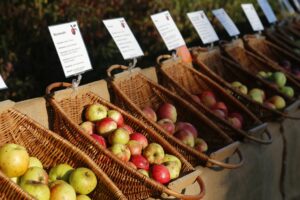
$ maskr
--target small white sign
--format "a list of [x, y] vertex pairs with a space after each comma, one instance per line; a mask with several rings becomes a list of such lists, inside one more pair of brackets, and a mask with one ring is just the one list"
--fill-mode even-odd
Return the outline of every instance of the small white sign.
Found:
[[193, 12], [187, 13], [188, 16], [193, 25], [201, 39], [204, 44], [211, 43], [219, 40], [219, 39], [215, 31], [207, 17], [204, 12], [205, 11], [195, 11], [197, 12]]
[[232, 20], [223, 8], [219, 9], [217, 9], [212, 11], [215, 16], [220, 22], [224, 27], [227, 32], [231, 37], [236, 36], [240, 34], [240, 32], [233, 21]]
[[152, 15], [151, 14], [151, 18], [158, 31], [162, 38], [169, 51], [173, 50], [181, 46], [185, 45], [185, 42], [182, 36], [168, 10], [163, 12]]
[[80, 74], [84, 72], [92, 69], [92, 68], [88, 54], [77, 23], [76, 21], [57, 25], [50, 26], [48, 27], [57, 52], [65, 75], [67, 77]]
[[266, 0], [258, 0], [258, 3], [263, 11], [269, 23], [271, 24], [277, 21], [277, 19], [274, 13], [274, 12], [271, 7], [268, 1]]
[[4, 81], [1, 75], [0, 76], [0, 90], [8, 88], [7, 87], [7, 86]]
[[246, 15], [247, 18], [250, 23], [253, 30], [256, 31], [260, 31], [264, 30], [263, 24], [262, 23], [253, 5], [254, 4], [243, 4], [241, 5], [243, 10]]
[[123, 18], [114, 18], [116, 19], [103, 20], [104, 25], [105, 25], [116, 44], [125, 60], [130, 59], [136, 58], [144, 55], [144, 54], [141, 48], [132, 32], [125, 19]]
[[294, 8], [292, 6], [288, 0], [283, 0], [283, 2], [285, 6], [289, 13], [294, 14], [295, 12]]

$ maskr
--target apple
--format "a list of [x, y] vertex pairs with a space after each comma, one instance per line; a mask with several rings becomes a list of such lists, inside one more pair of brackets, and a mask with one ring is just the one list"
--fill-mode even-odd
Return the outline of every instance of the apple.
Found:
[[117, 124], [113, 119], [109, 118], [105, 118], [100, 121], [97, 121], [96, 123], [96, 127], [97, 133], [99, 133], [101, 135], [106, 136], [110, 133], [117, 129]]
[[182, 62], [188, 63], [192, 63], [192, 57], [190, 52], [186, 45], [182, 45], [184, 46], [181, 46], [177, 48], [176, 47], [176, 52], [177, 56], [181, 58]]
[[176, 161], [166, 161], [168, 162], [164, 162], [163, 164], [169, 171], [170, 175], [170, 179], [174, 179], [178, 177], [179, 177], [180, 173], [180, 169]]
[[174, 134], [175, 130], [175, 126], [172, 120], [165, 118], [166, 119], [162, 119], [157, 122], [166, 132], [172, 135]]
[[257, 74], [258, 77], [264, 78], [268, 78], [269, 77], [267, 73], [268, 72], [263, 71], [259, 71]]
[[232, 81], [231, 85], [242, 93], [245, 94], [249, 93], [248, 92], [248, 88], [244, 85], [241, 83], [237, 81], [233, 82]]
[[227, 118], [226, 117], [226, 113], [222, 110], [216, 109], [212, 109], [212, 112], [219, 117], [223, 119]]
[[129, 134], [132, 134], [134, 131], [132, 127], [126, 124], [122, 124], [124, 125], [118, 126], [118, 128], [123, 128], [127, 130]]
[[181, 130], [183, 130], [191, 132], [195, 138], [198, 136], [198, 132], [196, 128], [190, 123], [186, 122], [180, 122], [176, 123], [176, 126], [175, 131], [177, 132]]
[[294, 97], [294, 92], [293, 88], [288, 86], [283, 86], [285, 87], [280, 88], [280, 91], [286, 95], [292, 98]]
[[263, 90], [256, 88], [254, 88], [250, 90], [248, 94], [252, 100], [257, 101], [255, 102], [263, 103], [263, 102], [265, 98], [265, 94]]
[[148, 146], [148, 142], [147, 138], [143, 135], [144, 134], [138, 133], [137, 132], [130, 135], [130, 140], [134, 140], [140, 142], [142, 145], [143, 149], [147, 147], [145, 146]]
[[175, 156], [174, 155], [166, 154], [165, 155], [163, 160], [163, 164], [165, 162], [171, 161], [175, 161], [181, 170], [182, 165], [181, 161]]
[[158, 182], [164, 184], [168, 183], [170, 180], [170, 173], [167, 167], [163, 165], [153, 165], [151, 169], [151, 173], [150, 173], [152, 178]]
[[140, 155], [142, 152], [143, 147], [141, 143], [135, 140], [131, 140], [127, 143], [127, 147], [128, 147], [130, 151], [132, 156], [135, 155]]
[[144, 149], [143, 154], [143, 156], [148, 160], [150, 164], [161, 164], [163, 160], [165, 154], [164, 151], [163, 147], [159, 144], [155, 143], [151, 143]]
[[124, 144], [124, 145], [128, 143], [130, 139], [129, 132], [125, 129], [121, 128], [117, 128], [115, 131], [108, 136], [108, 140], [111, 145], [118, 144]]
[[270, 109], [276, 109], [276, 107], [273, 103], [266, 101], [262, 104], [265, 106], [269, 108]]
[[28, 168], [33, 167], [38, 167], [43, 168], [43, 166], [41, 162], [38, 158], [34, 157], [29, 157], [29, 163]]
[[78, 195], [76, 198], [76, 200], [91, 200], [91, 198], [90, 198], [86, 195]]
[[287, 80], [285, 74], [281, 72], [277, 72], [273, 73], [271, 77], [270, 77], [272, 81], [274, 81], [279, 87], [283, 87], [286, 83]]
[[228, 117], [235, 117], [239, 119], [242, 125], [244, 123], [244, 119], [242, 115], [238, 112], [233, 112], [229, 114]]
[[192, 99], [196, 102], [200, 104], [201, 104], [201, 100], [200, 97], [199, 97], [196, 95], [192, 95]]
[[202, 103], [206, 106], [210, 108], [211, 107], [216, 104], [216, 99], [214, 93], [211, 91], [203, 91], [200, 96], [200, 99]]
[[106, 143], [105, 138], [96, 134], [92, 134], [91, 137], [95, 139], [99, 144], [105, 148], [107, 147]]
[[128, 165], [136, 170], [137, 170], [137, 168], [135, 164], [131, 162], [127, 162]]
[[188, 131], [182, 130], [181, 130], [177, 132], [173, 135], [177, 138], [182, 142], [187, 145], [191, 147], [194, 147], [195, 143], [195, 139], [192, 133]]
[[142, 109], [142, 111], [147, 118], [152, 121], [156, 122], [157, 120], [157, 116], [154, 110], [150, 107], [146, 107]]
[[64, 181], [60, 180], [56, 180], [50, 184], [50, 192], [51, 200], [76, 200], [76, 193], [72, 186]]
[[70, 185], [73, 187], [76, 192], [76, 193], [85, 195], [90, 193], [96, 188], [97, 184], [97, 180], [96, 176], [93, 171], [89, 170], [91, 169], [81, 167], [74, 170], [71, 174], [69, 180]]
[[112, 119], [116, 122], [118, 126], [121, 126], [124, 122], [123, 116], [122, 115], [119, 111], [115, 110], [109, 110], [107, 113], [107, 117], [111, 118]]
[[149, 172], [143, 169], [138, 169], [137, 171], [142, 174], [148, 177], [149, 177]]
[[10, 179], [10, 180], [17, 184], [19, 184], [19, 178], [21, 177], [13, 177], [11, 178]]
[[131, 156], [129, 148], [126, 145], [122, 144], [115, 144], [113, 145], [108, 149], [121, 160], [126, 162], [130, 160], [130, 156]]
[[143, 169], [148, 171], [149, 169], [149, 162], [146, 158], [141, 155], [133, 155], [130, 160], [131, 160], [132, 163], [139, 169]]
[[93, 122], [89, 121], [84, 121], [86, 122], [82, 122], [80, 125], [80, 129], [81, 128], [83, 132], [89, 135], [92, 135], [95, 131], [95, 124]]
[[41, 183], [33, 181], [29, 181], [22, 185], [21, 184], [21, 188], [32, 196], [37, 200], [49, 200], [50, 198], [50, 191], [48, 185]]
[[32, 168], [28, 168], [28, 169], [24, 175], [20, 178], [20, 184], [21, 186], [28, 182], [33, 181], [45, 184], [48, 184], [48, 176], [47, 172], [43, 169], [39, 167], [30, 167]]
[[61, 164], [59, 164], [54, 167], [51, 168], [49, 174], [49, 181], [52, 182], [58, 180], [63, 180], [67, 182], [69, 178], [70, 175], [74, 169], [74, 168], [67, 164], [63, 163]]
[[234, 127], [238, 129], [241, 129], [242, 128], [242, 124], [240, 120], [238, 119], [240, 118], [234, 117], [230, 117], [227, 119], [230, 124]]
[[8, 144], [4, 144], [0, 149], [0, 169], [4, 174], [10, 178], [13, 177], [17, 177], [22, 175], [27, 171], [29, 164], [29, 156], [27, 150], [22, 146], [17, 144], [13, 144], [12, 143]]
[[195, 144], [194, 148], [199, 151], [202, 152], [206, 152], [208, 150], [208, 146], [206, 142], [201, 138], [196, 138], [195, 140]]
[[157, 116], [158, 114], [159, 119], [163, 119], [167, 118], [171, 120], [172, 120], [173, 123], [175, 123], [177, 119], [177, 111], [174, 105], [173, 105], [169, 103], [164, 103], [160, 105], [157, 111]]
[[96, 103], [97, 104], [88, 105], [85, 111], [85, 119], [88, 121], [92, 121], [92, 122], [101, 120], [107, 116], [107, 114], [108, 108], [106, 106]]
[[278, 95], [272, 97], [267, 101], [275, 105], [276, 109], [283, 109], [286, 105], [286, 103], [284, 99], [280, 96], [276, 96]]
[[227, 115], [228, 111], [228, 109], [224, 102], [217, 102], [212, 108], [212, 109], [216, 109], [221, 110]]

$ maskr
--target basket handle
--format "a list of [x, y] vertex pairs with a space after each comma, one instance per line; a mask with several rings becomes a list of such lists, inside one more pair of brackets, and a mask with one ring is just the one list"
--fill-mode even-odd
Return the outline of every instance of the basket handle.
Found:
[[112, 76], [112, 74], [111, 74], [113, 70], [117, 69], [128, 70], [128, 67], [123, 65], [113, 65], [109, 67], [106, 71], [109, 78], [113, 77]]
[[54, 89], [59, 88], [61, 87], [66, 88], [72, 87], [72, 84], [71, 83], [63, 82], [56, 82], [54, 83], [53, 83], [48, 86], [47, 85], [46, 91], [46, 95], [50, 95]]
[[162, 55], [158, 56], [158, 58], [156, 60], [157, 64], [161, 66], [162, 64], [162, 60], [166, 60], [172, 58], [172, 56], [170, 55], [164, 54], [166, 55]]
[[[238, 150], [237, 148], [236, 153], [238, 154], [239, 158], [239, 163], [235, 164], [231, 164], [219, 161], [212, 158], [208, 158], [208, 165], [212, 165], [211, 164], [224, 168], [229, 169], [236, 169], [241, 167], [244, 163], [244, 158], [239, 148]], [[232, 153], [231, 157], [233, 155]]]
[[254, 141], [258, 143], [267, 145], [272, 143], [273, 142], [273, 138], [271, 133], [267, 130], [264, 131], [264, 132], [268, 137], [268, 139], [266, 140], [255, 137], [247, 134], [245, 137], [246, 138], [250, 140]]

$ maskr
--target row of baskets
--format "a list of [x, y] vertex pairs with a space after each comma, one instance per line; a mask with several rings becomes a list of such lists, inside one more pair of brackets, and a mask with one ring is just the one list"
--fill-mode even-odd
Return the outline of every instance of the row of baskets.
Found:
[[[151, 197], [159, 197], [163, 194], [183, 199], [201, 199], [205, 193], [205, 185], [199, 175], [195, 176], [193, 181], [198, 183], [200, 190], [199, 194], [193, 195], [186, 195], [171, 189], [141, 174], [120, 160], [110, 152], [84, 133], [79, 125], [82, 121], [81, 114], [85, 106], [95, 103], [99, 103], [118, 111], [122, 114], [126, 123], [145, 136], [149, 141], [158, 143], [164, 148], [166, 152], [174, 155], [182, 161], [182, 170], [181, 177], [193, 173], [196, 166], [218, 167], [234, 169], [242, 166], [244, 159], [238, 145], [240, 141], [248, 140], [261, 144], [271, 144], [272, 136], [266, 128], [268, 121], [281, 121], [286, 118], [299, 119], [290, 115], [299, 105], [297, 97], [293, 98], [286, 96], [276, 88], [266, 81], [256, 76], [257, 72], [261, 70], [274, 71], [281, 71], [287, 74], [288, 84], [294, 88], [296, 95], [300, 94], [300, 81], [291, 75], [286, 73], [277, 63], [277, 58], [287, 58], [300, 66], [300, 60], [293, 54], [261, 37], [245, 36], [244, 41], [222, 42], [220, 46], [212, 49], [198, 48], [191, 48], [194, 64], [184, 62], [179, 58], [168, 56], [160, 56], [157, 61], [159, 66], [157, 71], [159, 84], [143, 75], [139, 69], [128, 70], [126, 66], [114, 65], [108, 69], [108, 81], [113, 103], [107, 101], [89, 91], [74, 89], [71, 95], [59, 96], [60, 91], [55, 91], [61, 88], [70, 88], [73, 84], [63, 83], [54, 83], [47, 88], [46, 95], [50, 127], [53, 131], [47, 130], [36, 122], [13, 108], [6, 109], [0, 113], [0, 121], [1, 145], [8, 143], [19, 143], [28, 149], [29, 153], [38, 157], [47, 169], [59, 163], [66, 162], [75, 167], [85, 166], [93, 170], [98, 180], [98, 185], [91, 195], [91, 199], [145, 199]], [[194, 124], [209, 147], [208, 153], [202, 153], [186, 145], [168, 133], [161, 127], [146, 117], [141, 108], [148, 106], [156, 107], [165, 102], [172, 103], [177, 109], [179, 119]], [[225, 120], [209, 110], [200, 102], [194, 101], [192, 94], [211, 89], [231, 109], [243, 113], [245, 124], [242, 129], [237, 129]], [[278, 94], [283, 96], [289, 107], [283, 111], [274, 110], [252, 100], [247, 96], [233, 88], [230, 84], [234, 80], [239, 80], [252, 87], [261, 87], [271, 95]], [[0, 190], [1, 199], [32, 199], [29, 195], [24, 192], [0, 172], [1, 185]], [[121, 69], [126, 71], [117, 75], [111, 75], [115, 69]], [[239, 159], [237, 163], [228, 158], [236, 154]]]

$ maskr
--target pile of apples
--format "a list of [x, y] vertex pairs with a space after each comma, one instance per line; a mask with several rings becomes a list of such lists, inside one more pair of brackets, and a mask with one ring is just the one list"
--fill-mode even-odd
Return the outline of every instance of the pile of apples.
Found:
[[280, 65], [284, 70], [293, 74], [298, 78], [300, 78], [300, 68], [295, 66], [292, 66], [290, 61], [288, 60], [281, 60], [283, 61], [279, 63]]
[[177, 111], [175, 106], [167, 102], [161, 104], [156, 111], [152, 108], [148, 106], [142, 109], [143, 112], [149, 120], [155, 122], [165, 130], [169, 134], [174, 136], [180, 140], [180, 141], [189, 146], [192, 147], [198, 151], [203, 152], [207, 151], [208, 147], [207, 143], [202, 139], [203, 138], [198, 137], [198, 132], [196, 128], [190, 123], [186, 122], [180, 122], [182, 121], [177, 122]]
[[25, 191], [38, 200], [90, 200], [87, 194], [91, 193], [95, 188], [97, 184], [97, 180], [95, 174], [90, 169], [82, 167], [75, 169], [65, 163], [59, 164], [49, 170], [49, 174], [44, 170], [41, 161], [35, 157], [30, 157], [25, 147], [11, 143], [3, 145], [0, 149], [0, 170], [8, 177]]
[[125, 162], [136, 170], [144, 175], [152, 178], [160, 183], [165, 184], [178, 177], [181, 170], [181, 161], [176, 156], [165, 153], [163, 147], [157, 143], [152, 143], [148, 144], [148, 139], [142, 134], [134, 131], [132, 127], [124, 123], [123, 115], [118, 110], [110, 110], [105, 106], [101, 104], [91, 104], [84, 110], [85, 122], [79, 124], [84, 132], [92, 137], [102, 145], [102, 146], [110, 151], [121, 160]]
[[193, 99], [197, 102], [201, 103], [211, 110], [214, 113], [221, 118], [226, 120], [234, 127], [240, 129], [243, 127], [244, 119], [241, 113], [237, 112], [229, 112], [229, 111], [225, 103], [221, 101], [217, 101], [217, 99], [213, 91], [207, 90], [199, 94], [195, 95], [193, 95]]
[[231, 83], [231, 84], [234, 88], [238, 90], [242, 93], [249, 96], [251, 99], [261, 104], [263, 104], [269, 108], [273, 109], [277, 109], [279, 110], [284, 108], [286, 104], [284, 99], [280, 96], [276, 95], [271, 97], [271, 98], [266, 99], [266, 95], [264, 91], [262, 89], [258, 88], [252, 88], [249, 92], [247, 87], [241, 83], [237, 81], [234, 82]]

